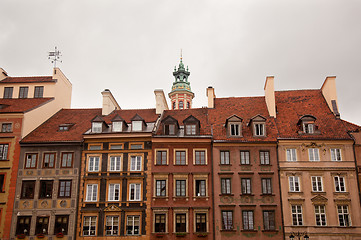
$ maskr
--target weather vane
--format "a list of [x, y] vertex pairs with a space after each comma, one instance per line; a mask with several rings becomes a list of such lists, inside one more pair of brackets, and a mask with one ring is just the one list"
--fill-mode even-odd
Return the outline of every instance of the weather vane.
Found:
[[55, 51], [53, 51], [49, 52], [48, 59], [51, 59], [51, 63], [54, 63], [54, 68], [56, 68], [56, 62], [58, 61], [63, 62], [60, 59], [61, 55], [62, 56], [60, 51], [56, 48], [58, 47], [55, 47]]

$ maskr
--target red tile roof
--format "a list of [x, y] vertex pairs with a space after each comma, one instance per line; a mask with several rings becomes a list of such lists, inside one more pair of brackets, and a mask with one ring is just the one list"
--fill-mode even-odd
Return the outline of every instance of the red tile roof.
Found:
[[361, 126], [359, 126], [357, 125], [344, 120], [342, 120], [343, 123], [347, 130], [353, 132], [357, 131], [361, 131]]
[[53, 76], [34, 76], [32, 77], [8, 77], [0, 81], [0, 85], [2, 83], [33, 83], [50, 82], [55, 82], [55, 80], [51, 77]]
[[131, 119], [138, 114], [146, 123], [155, 122], [159, 116], [160, 115], [156, 114], [156, 110], [154, 109], [124, 109], [119, 110], [116, 110], [114, 111], [110, 114], [104, 117], [103, 117], [105, 121], [109, 124], [110, 124], [112, 119], [118, 114], [122, 119], [126, 121], [126, 123], [131, 123]]
[[0, 99], [0, 113], [24, 113], [34, 109], [55, 99], [53, 98], [27, 98], [23, 99]]

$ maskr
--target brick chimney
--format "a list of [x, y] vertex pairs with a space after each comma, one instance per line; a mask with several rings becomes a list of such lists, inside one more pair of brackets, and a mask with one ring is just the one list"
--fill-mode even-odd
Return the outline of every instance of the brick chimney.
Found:
[[164, 93], [165, 92], [161, 89], [158, 89], [154, 90], [154, 91], [156, 102], [156, 114], [163, 114], [161, 113], [165, 110], [168, 110], [168, 106]]
[[275, 101], [274, 82], [274, 76], [267, 76], [264, 88], [265, 93], [265, 97], [266, 103], [268, 110], [270, 116], [276, 118], [276, 108]]

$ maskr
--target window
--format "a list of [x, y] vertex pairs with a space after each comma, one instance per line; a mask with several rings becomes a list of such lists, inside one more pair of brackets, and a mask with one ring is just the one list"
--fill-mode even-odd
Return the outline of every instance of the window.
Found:
[[345, 184], [345, 180], [344, 177], [340, 176], [336, 176], [334, 177], [335, 191], [338, 192], [346, 192]]
[[84, 201], [89, 202], [95, 202], [97, 201], [98, 189], [98, 184], [87, 184], [87, 191], [86, 200]]
[[313, 123], [304, 123], [303, 125], [304, 133], [309, 134], [310, 134], [314, 133], [315, 127]]
[[126, 233], [128, 235], [139, 235], [140, 233], [140, 216], [127, 216]]
[[110, 156], [110, 167], [109, 171], [121, 171], [121, 156]]
[[208, 232], [207, 231], [207, 214], [205, 213], [196, 213], [196, 228], [195, 232], [202, 233]]
[[188, 181], [184, 180], [176, 180], [176, 196], [178, 197], [182, 197], [186, 196], [186, 182]]
[[131, 156], [130, 171], [141, 171], [142, 161], [142, 157], [140, 156]]
[[204, 196], [206, 196], [206, 180], [195, 180], [196, 189], [195, 193], [197, 197]]
[[273, 211], [266, 210], [268, 211], [263, 211], [263, 218], [264, 226], [264, 230], [275, 230], [275, 212]]
[[141, 199], [141, 184], [139, 184], [131, 183], [129, 186], [129, 201], [140, 201]]
[[243, 165], [249, 165], [250, 163], [250, 152], [248, 151], [240, 151], [240, 157], [242, 166]]
[[156, 165], [167, 165], [167, 151], [156, 151]]
[[308, 149], [309, 155], [309, 161], [320, 161], [319, 154], [319, 149], [315, 148], [310, 148]]
[[101, 150], [102, 149], [102, 145], [98, 144], [92, 144], [90, 145], [89, 146], [89, 150]]
[[196, 125], [194, 124], [187, 124], [186, 126], [185, 124], [186, 135], [196, 135]]
[[155, 224], [154, 228], [155, 227], [154, 231], [157, 233], [162, 233], [166, 232], [166, 214], [155, 214]]
[[120, 189], [120, 184], [109, 184], [108, 199], [108, 201], [119, 201]]
[[7, 159], [9, 144], [0, 144], [0, 160], [7, 160]]
[[301, 226], [303, 225], [302, 214], [302, 206], [300, 205], [292, 205], [291, 210], [292, 208], [292, 222], [294, 226]]
[[221, 193], [224, 194], [231, 194], [231, 179], [229, 178], [222, 178], [221, 181]]
[[61, 163], [61, 167], [63, 168], [67, 168], [72, 167], [73, 153], [62, 153]]
[[1, 132], [12, 132], [12, 123], [2, 123]]
[[114, 121], [116, 122], [112, 122], [112, 131], [115, 132], [121, 132], [122, 130], [122, 124], [124, 124], [120, 121]]
[[195, 164], [198, 165], [205, 165], [206, 163], [206, 151], [203, 150], [201, 151], [196, 150], [195, 153]]
[[6, 99], [11, 99], [12, 97], [13, 91], [13, 87], [5, 87], [4, 89], [4, 93], [3, 98]]
[[37, 158], [37, 154], [26, 154], [25, 164], [25, 168], [36, 168]]
[[20, 87], [19, 90], [19, 98], [27, 98], [28, 96], [28, 87]]
[[300, 190], [299, 177], [297, 176], [289, 176], [289, 191], [292, 192], [299, 192]]
[[230, 124], [230, 136], [240, 136], [240, 126], [239, 124], [231, 123]]
[[265, 124], [263, 123], [255, 123], [254, 126], [254, 135], [257, 136], [264, 136], [265, 134], [264, 128]]
[[319, 226], [326, 226], [326, 219], [325, 206], [323, 205], [315, 205], [314, 207], [315, 209], [315, 213], [316, 225]]
[[123, 144], [110, 144], [110, 150], [119, 150], [123, 149]]
[[102, 127], [103, 123], [101, 122], [92, 122], [92, 130], [90, 130], [94, 133], [101, 133], [102, 131]]
[[183, 109], [184, 107], [183, 101], [179, 101], [179, 109]]
[[27, 235], [29, 235], [30, 232], [31, 220], [32, 217], [30, 216], [19, 216], [17, 219], [16, 235], [22, 234]]
[[40, 182], [40, 187], [39, 198], [52, 198], [53, 182], [53, 181], [46, 180], [48, 181], [43, 180], [41, 181]]
[[36, 227], [35, 232], [35, 234], [48, 234], [49, 217], [37, 217]]
[[35, 180], [33, 181], [23, 181], [22, 184], [22, 189], [21, 198], [24, 199], [33, 199], [34, 197], [35, 184]]
[[312, 187], [312, 191], [315, 192], [322, 192], [323, 190], [322, 177], [320, 176], [313, 176], [311, 177]]
[[349, 214], [348, 207], [347, 205], [338, 205], [337, 208], [338, 212], [339, 226], [344, 227], [352, 226], [351, 225], [350, 218]]
[[5, 179], [5, 174], [0, 174], [0, 193], [5, 192], [5, 185], [4, 187]]
[[176, 160], [175, 164], [178, 165], [186, 165], [186, 151], [175, 151]]
[[95, 216], [84, 216], [83, 225], [83, 236], [94, 236], [96, 235], [96, 231], [97, 217]]
[[63, 125], [59, 125], [59, 131], [68, 131], [70, 127], [70, 125], [65, 124]]
[[229, 165], [230, 163], [230, 152], [228, 151], [221, 151], [220, 154], [221, 164], [224, 165]]
[[71, 190], [72, 180], [59, 180], [59, 188], [58, 197], [71, 197]]
[[176, 102], [173, 102], [172, 105], [172, 109], [175, 109], [176, 107]]
[[342, 160], [341, 155], [341, 149], [330, 149], [331, 153], [331, 160], [334, 161], [340, 161]]
[[132, 121], [132, 131], [142, 131], [142, 123], [144, 122], [140, 121]]
[[262, 151], [258, 152], [260, 153], [260, 164], [263, 165], [270, 165], [270, 159], [269, 152], [267, 151]]
[[65, 236], [68, 232], [68, 228], [69, 216], [67, 215], [57, 215], [59, 216], [55, 216], [55, 223], [54, 230], [54, 234], [63, 233]]
[[156, 180], [156, 196], [166, 196], [166, 180]]
[[249, 178], [242, 178], [241, 181], [241, 188], [242, 194], [250, 194], [252, 193], [251, 184], [251, 179]]
[[287, 157], [287, 161], [297, 161], [297, 154], [296, 149], [287, 149], [286, 152]]
[[43, 97], [44, 87], [42, 86], [35, 86], [34, 93], [34, 98], [41, 98]]
[[233, 230], [233, 211], [223, 211], [221, 212], [222, 214], [222, 230]]
[[190, 102], [186, 102], [188, 103], [186, 105], [188, 110], [190, 107]]
[[173, 124], [167, 124], [165, 125], [164, 126], [164, 134], [167, 135], [175, 135], [175, 125]]
[[44, 153], [43, 168], [54, 168], [55, 161], [56, 155], [56, 153]]
[[262, 194], [272, 194], [272, 185], [271, 178], [263, 178], [261, 179], [262, 185]]
[[187, 223], [186, 218], [187, 214], [185, 213], [177, 213], [175, 214], [176, 220], [176, 224], [175, 228], [176, 226], [175, 232], [184, 232], [188, 231], [186, 229], [186, 225]]
[[91, 172], [98, 172], [99, 170], [99, 165], [100, 157], [98, 156], [89, 156], [88, 171]]
[[243, 227], [244, 230], [254, 230], [254, 212], [252, 210], [248, 210], [246, 211], [242, 211]]
[[131, 143], [130, 145], [130, 149], [143, 149], [143, 144], [137, 144]]
[[119, 223], [119, 217], [117, 216], [106, 216], [105, 234], [109, 236], [110, 235], [118, 235]]

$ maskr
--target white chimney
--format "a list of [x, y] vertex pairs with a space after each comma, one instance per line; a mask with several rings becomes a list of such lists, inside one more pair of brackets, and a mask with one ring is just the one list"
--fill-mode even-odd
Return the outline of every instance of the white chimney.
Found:
[[168, 105], [166, 100], [165, 95], [162, 89], [158, 89], [154, 90], [154, 91], [156, 102], [156, 114], [163, 114], [161, 113], [165, 110], [168, 110]]
[[107, 115], [111, 113], [112, 111], [121, 109], [117, 102], [112, 94], [109, 89], [105, 89], [102, 93], [103, 98], [102, 111], [102, 115]]
[[266, 103], [268, 110], [270, 116], [276, 118], [276, 106], [275, 101], [274, 82], [274, 77], [272, 76], [267, 76], [266, 78], [265, 87], [264, 85], [265, 97]]
[[209, 86], [206, 91], [206, 94], [208, 98], [208, 108], [214, 108], [214, 100], [216, 96], [215, 95], [215, 91], [213, 87], [211, 86]]
[[336, 77], [334, 76], [327, 76], [321, 88], [322, 93], [330, 109], [334, 114], [335, 116], [339, 118], [340, 116], [340, 114], [338, 108], [337, 96], [336, 85]]

